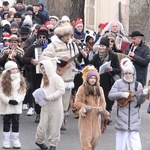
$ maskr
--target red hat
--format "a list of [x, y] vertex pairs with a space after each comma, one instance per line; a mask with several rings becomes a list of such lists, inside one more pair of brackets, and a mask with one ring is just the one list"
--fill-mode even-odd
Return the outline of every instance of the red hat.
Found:
[[9, 41], [10, 37], [10, 34], [8, 33], [3, 33], [3, 40], [7, 39], [6, 40], [8, 39]]
[[108, 25], [108, 21], [107, 23], [100, 23], [98, 27], [102, 29], [103, 29]]
[[49, 26], [54, 27], [54, 25], [49, 21], [48, 21], [44, 23], [44, 26], [49, 27]]
[[81, 18], [77, 18], [76, 22], [75, 23], [75, 28], [80, 25], [84, 26], [83, 25], [83, 23]]
[[47, 38], [48, 34], [48, 28], [45, 26], [41, 26], [38, 30], [37, 34], [37, 38], [39, 35], [45, 35]]

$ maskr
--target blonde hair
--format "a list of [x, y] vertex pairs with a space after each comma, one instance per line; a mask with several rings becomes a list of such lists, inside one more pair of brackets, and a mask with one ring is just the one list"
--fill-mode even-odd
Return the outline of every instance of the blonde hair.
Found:
[[[6, 96], [11, 96], [12, 94], [12, 85], [11, 81], [10, 70], [7, 71], [2, 75], [1, 84], [3, 92]], [[27, 90], [27, 84], [24, 77], [23, 77], [21, 73], [20, 74], [20, 80], [21, 78], [20, 85], [20, 89], [19, 87], [18, 92], [26, 92]]]

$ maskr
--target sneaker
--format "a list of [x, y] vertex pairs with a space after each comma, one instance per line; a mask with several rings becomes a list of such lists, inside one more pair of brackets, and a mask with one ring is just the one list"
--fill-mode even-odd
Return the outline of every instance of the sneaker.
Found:
[[31, 107], [28, 109], [27, 116], [31, 116], [35, 114], [35, 112], [33, 108]]
[[23, 104], [22, 110], [23, 109], [24, 110], [28, 110], [28, 108], [27, 104]]

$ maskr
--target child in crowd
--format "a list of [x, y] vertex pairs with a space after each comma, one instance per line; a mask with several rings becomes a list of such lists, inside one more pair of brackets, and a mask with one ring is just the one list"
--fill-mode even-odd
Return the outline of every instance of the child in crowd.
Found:
[[105, 98], [104, 95], [102, 87], [99, 86], [99, 74], [94, 66], [89, 66], [91, 65], [87, 66], [83, 69], [83, 85], [80, 86], [77, 92], [75, 100], [75, 104], [76, 106], [79, 110], [79, 121], [78, 126], [80, 137], [80, 139], [82, 150], [88, 149], [95, 150], [100, 138], [101, 132], [101, 125], [100, 114], [105, 110], [106, 106]]
[[[44, 149], [48, 149], [47, 145], [44, 142], [47, 130], [48, 128], [50, 134], [48, 139], [50, 147], [49, 150], [56, 150], [56, 147], [60, 138], [60, 131], [63, 120], [64, 112], [63, 114], [63, 109], [62, 96], [65, 92], [65, 88], [63, 79], [57, 74], [56, 73], [56, 61], [58, 61], [54, 58], [50, 59], [49, 59], [41, 61], [40, 64], [41, 71], [43, 75], [41, 86], [45, 92], [47, 96], [48, 97], [43, 98], [46, 102], [46, 104], [42, 106], [41, 105], [41, 110], [40, 119], [41, 117], [39, 124], [37, 128], [36, 139], [36, 145], [38, 145], [42, 150]], [[40, 103], [38, 99], [37, 98], [36, 103]]]
[[[26, 92], [26, 83], [24, 78], [19, 71], [16, 63], [12, 61], [8, 61], [5, 65], [5, 69], [2, 73], [0, 80], [0, 114], [3, 115], [3, 147], [4, 149], [8, 149], [11, 148], [10, 138], [11, 136], [12, 144], [13, 148], [18, 149], [21, 147], [20, 141], [19, 138], [19, 117], [22, 112], [22, 102], [24, 99]], [[12, 134], [10, 131], [10, 126], [12, 123]]]
[[148, 88], [143, 88], [141, 83], [136, 81], [136, 74], [135, 69], [132, 63], [129, 58], [125, 58], [121, 60], [122, 78], [122, 79], [117, 80], [112, 87], [109, 93], [109, 99], [113, 101], [117, 100], [118, 105], [117, 106], [117, 115], [115, 128], [117, 129], [116, 134], [116, 150], [132, 150], [130, 149], [137, 150], [142, 150], [141, 142], [139, 132], [141, 122], [141, 118], [139, 110], [140, 110], [140, 105], [144, 103], [148, 92]]

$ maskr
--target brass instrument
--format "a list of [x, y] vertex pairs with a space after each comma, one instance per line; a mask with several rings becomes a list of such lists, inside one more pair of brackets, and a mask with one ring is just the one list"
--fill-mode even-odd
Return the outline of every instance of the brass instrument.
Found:
[[14, 59], [13, 54], [13, 53], [15, 50], [14, 46], [12, 49], [11, 47], [11, 53], [9, 53], [7, 60], [13, 60]]

